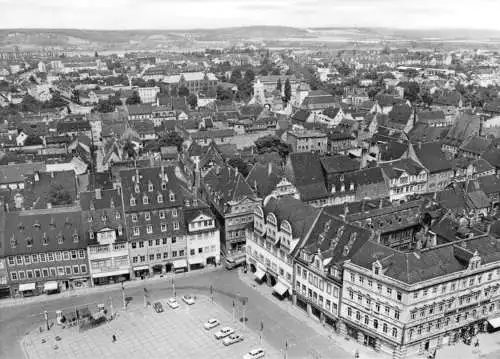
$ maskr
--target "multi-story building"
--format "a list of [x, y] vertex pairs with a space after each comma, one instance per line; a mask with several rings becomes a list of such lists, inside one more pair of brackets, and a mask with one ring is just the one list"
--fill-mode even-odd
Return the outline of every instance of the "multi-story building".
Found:
[[157, 273], [164, 273], [171, 270], [184, 270], [188, 269], [186, 247], [186, 232], [184, 214], [183, 210], [188, 193], [182, 186], [181, 181], [176, 176], [176, 167], [153, 167], [151, 168], [139, 168], [120, 171], [121, 184], [126, 225], [126, 230], [129, 238], [130, 252], [133, 276], [142, 277]]
[[424, 144], [419, 143], [414, 146], [410, 145], [409, 153], [411, 158], [425, 168], [428, 174], [426, 191], [431, 192], [442, 190], [449, 185], [454, 175], [454, 172], [452, 167], [452, 163], [445, 158], [444, 152], [441, 151], [441, 142], [429, 142]]
[[320, 131], [299, 129], [293, 129], [295, 130], [288, 131], [286, 136], [287, 142], [291, 147], [293, 152], [317, 152], [322, 154], [327, 152], [328, 139], [326, 134]]
[[294, 302], [298, 307], [303, 309], [313, 318], [319, 319], [322, 323], [326, 323], [335, 330], [339, 330], [339, 323], [341, 303], [342, 281], [342, 264], [353, 256], [371, 237], [371, 231], [349, 224], [338, 218], [334, 217], [323, 210], [308, 231], [294, 257], [295, 274], [294, 293]]
[[496, 317], [500, 311], [500, 295], [499, 291], [500, 267], [499, 241], [488, 236], [483, 236], [445, 244], [414, 252], [401, 252], [371, 241], [366, 242], [362, 248], [344, 265], [341, 315], [344, 324], [341, 328], [343, 333], [354, 338], [360, 342], [400, 358], [429, 354], [468, 335], [473, 336], [490, 320]]
[[82, 233], [81, 207], [62, 207], [57, 208], [6, 213], [4, 244], [10, 290], [13, 296], [19, 295], [38, 294], [44, 291], [65, 290], [88, 286], [89, 278], [86, 237]]
[[293, 253], [319, 214], [320, 210], [310, 206], [296, 199], [290, 198], [279, 198], [269, 197], [262, 206], [255, 207], [253, 230], [249, 230], [246, 247], [247, 259], [250, 269], [258, 280], [266, 280], [280, 296], [293, 295]]
[[157, 95], [159, 94], [160, 90], [161, 89], [157, 86], [152, 86], [154, 87], [141, 87], [136, 89], [141, 99], [141, 102], [145, 104], [156, 103], [157, 99]]
[[410, 158], [406, 158], [394, 162], [388, 163], [382, 165], [383, 172], [387, 178], [389, 185], [390, 199], [393, 201], [397, 201], [404, 200], [411, 195], [425, 193], [427, 188], [427, 171], [421, 165]]
[[129, 245], [125, 230], [125, 220], [123, 210], [123, 205], [120, 190], [114, 189], [102, 190], [97, 188], [93, 191], [82, 192], [80, 195], [80, 201], [82, 209], [82, 224], [85, 238], [88, 242], [88, 254], [90, 269], [90, 276], [94, 285], [112, 283], [130, 279]]
[[202, 204], [200, 200], [194, 200], [198, 202], [198, 208], [186, 208], [184, 215], [188, 235], [186, 240], [187, 250], [187, 258], [189, 269], [203, 268], [207, 265], [215, 265], [220, 263], [220, 232], [216, 225], [215, 217], [206, 204]]
[[171, 92], [175, 87], [177, 90], [182, 87], [186, 87], [190, 93], [197, 93], [201, 91], [206, 92], [212, 89], [215, 90], [218, 84], [218, 80], [216, 76], [212, 73], [200, 72], [188, 72], [177, 75], [166, 76], [163, 81]]
[[227, 166], [215, 166], [208, 171], [202, 180], [202, 193], [209, 203], [212, 210], [215, 214], [220, 229], [221, 249], [224, 253], [236, 252], [241, 250], [245, 244], [247, 229], [253, 228], [254, 209], [261, 201], [256, 195], [251, 187], [237, 170]]

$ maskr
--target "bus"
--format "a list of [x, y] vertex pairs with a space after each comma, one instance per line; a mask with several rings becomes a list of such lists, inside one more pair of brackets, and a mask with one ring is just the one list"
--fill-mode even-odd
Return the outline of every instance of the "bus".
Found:
[[243, 253], [239, 253], [232, 255], [227, 256], [225, 260], [225, 265], [226, 269], [230, 270], [242, 265], [246, 264], [246, 252], [241, 252]]

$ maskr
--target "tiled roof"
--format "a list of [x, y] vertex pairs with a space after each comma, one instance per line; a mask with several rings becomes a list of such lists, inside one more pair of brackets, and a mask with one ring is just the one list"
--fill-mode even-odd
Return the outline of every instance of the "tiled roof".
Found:
[[392, 109], [389, 113], [388, 115], [390, 120], [391, 121], [402, 124], [406, 124], [412, 115], [412, 111], [410, 107], [406, 104], [402, 104], [400, 105], [394, 105]]
[[194, 139], [204, 139], [223, 138], [230, 137], [234, 136], [234, 130], [230, 129], [224, 129], [220, 130], [212, 130], [198, 131], [190, 134], [191, 138]]
[[8, 165], [4, 165], [0, 166], [0, 184], [4, 184], [17, 183], [24, 182], [25, 176], [34, 174], [37, 171], [45, 171], [45, 164], [41, 162], [35, 162], [33, 163], [24, 163]]
[[53, 186], [60, 186], [70, 197], [73, 204], [77, 197], [77, 189], [75, 175], [75, 171], [62, 171], [49, 173], [43, 172], [26, 176], [25, 183], [25, 187], [23, 191], [24, 203], [23, 207], [27, 209], [42, 209], [47, 208], [48, 203], [51, 201], [50, 194]]
[[355, 190], [360, 186], [365, 186], [369, 185], [385, 183], [385, 180], [382, 171], [381, 167], [374, 167], [372, 168], [364, 168], [360, 170], [343, 174], [338, 174], [329, 178], [329, 191], [334, 185], [337, 192], [341, 191], [342, 185], [343, 183], [346, 191], [349, 191], [352, 183]]
[[284, 171], [271, 162], [267, 164], [256, 163], [252, 168], [247, 176], [246, 180], [249, 185], [256, 189], [257, 194], [260, 198], [264, 198], [270, 194], [275, 189], [277, 184], [280, 182], [284, 175]]
[[324, 176], [321, 164], [319, 155], [309, 152], [304, 152], [302, 153], [294, 153], [290, 154], [289, 159], [291, 166], [292, 171], [293, 181], [296, 186], [301, 186], [313, 183], [324, 183]]
[[153, 110], [153, 106], [150, 104], [138, 104], [136, 105], [127, 105], [127, 109], [128, 113], [130, 116], [152, 114]]
[[412, 128], [408, 134], [410, 141], [414, 143], [419, 141], [424, 142], [430, 142], [444, 139], [448, 133], [452, 126], [429, 126], [426, 124], [421, 122], [417, 122], [413, 128]]
[[[64, 208], [17, 212], [12, 212], [6, 213], [5, 232], [5, 254], [10, 255], [36, 253], [60, 250], [78, 249], [87, 247], [87, 243], [82, 235], [81, 210], [78, 206], [71, 208]], [[78, 235], [78, 242], [74, 241], [73, 235]], [[45, 246], [42, 242], [45, 237], [48, 243]], [[62, 244], [58, 244], [58, 238], [63, 240]], [[15, 244], [15, 249], [10, 245], [13, 241]]]
[[419, 121], [426, 122], [430, 122], [442, 120], [443, 122], [445, 119], [445, 115], [443, 111], [439, 110], [437, 111], [426, 111], [418, 112], [417, 114]]
[[323, 168], [327, 174], [332, 174], [349, 172], [354, 171], [360, 169], [360, 163], [356, 160], [353, 159], [348, 156], [342, 155], [338, 155], [334, 156], [323, 156], [320, 160]]
[[484, 191], [487, 195], [500, 193], [500, 179], [498, 176], [494, 175], [489, 175], [487, 176], [483, 176], [478, 178], [477, 180], [482, 191]]
[[389, 141], [387, 142], [383, 142], [378, 144], [379, 149], [380, 153], [380, 159], [383, 161], [391, 161], [396, 160], [401, 158], [408, 148], [408, 144], [405, 142], [403, 143], [395, 141]]
[[411, 175], [415, 176], [419, 174], [424, 168], [420, 166], [417, 162], [409, 158], [405, 158], [391, 163], [381, 164], [384, 171], [389, 178], [399, 178], [403, 172], [403, 171]]
[[485, 160], [481, 158], [473, 161], [473, 166], [475, 167], [476, 173], [481, 173], [488, 172], [493, 170], [494, 172], [495, 168]]
[[474, 153], [475, 154], [479, 154], [479, 155], [486, 151], [491, 143], [492, 142], [488, 139], [482, 137], [476, 136], [474, 136], [468, 140], [461, 146], [461, 150], [468, 152]]
[[441, 142], [430, 142], [428, 143], [414, 145], [414, 149], [417, 156], [419, 160], [423, 165], [431, 174], [449, 170], [453, 169], [452, 168], [452, 164], [445, 158], [444, 154], [441, 150]]
[[251, 187], [246, 181], [241, 174], [234, 169], [228, 166], [217, 166], [210, 169], [203, 179], [204, 184], [208, 190], [210, 196], [215, 195], [219, 195], [221, 200], [225, 203], [233, 201], [238, 201], [246, 197], [256, 197]]
[[306, 122], [311, 113], [310, 111], [302, 109], [297, 110], [292, 116], [292, 120], [299, 122]]
[[487, 161], [487, 162], [493, 166], [498, 169], [500, 169], [500, 150], [495, 148], [492, 148], [483, 153], [481, 157]]

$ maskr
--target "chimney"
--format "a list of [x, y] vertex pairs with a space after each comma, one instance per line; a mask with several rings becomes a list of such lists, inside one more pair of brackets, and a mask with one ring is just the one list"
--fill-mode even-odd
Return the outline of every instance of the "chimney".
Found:
[[137, 167], [135, 170], [136, 173], [135, 178], [135, 182], [138, 183], [139, 183], [139, 171]]
[[39, 182], [40, 179], [39, 174], [38, 172], [35, 172], [34, 177], [35, 182]]
[[51, 170], [50, 175], [52, 179], [54, 178], [54, 174]]
[[95, 191], [95, 198], [100, 200], [102, 197], [101, 193], [101, 189], [100, 188], [96, 188]]
[[51, 209], [52, 207], [52, 203], [48, 202], [47, 203], [47, 209]]
[[270, 176], [272, 172], [272, 162], [269, 162], [268, 165], [268, 176]]
[[380, 199], [379, 202], [379, 208], [382, 209], [383, 207], [383, 199]]

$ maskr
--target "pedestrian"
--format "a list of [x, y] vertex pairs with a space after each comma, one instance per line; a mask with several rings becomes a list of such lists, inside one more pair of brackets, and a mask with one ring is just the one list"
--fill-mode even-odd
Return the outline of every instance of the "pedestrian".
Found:
[[116, 336], [114, 333], [112, 336], [112, 342], [115, 343], [116, 341]]
[[359, 351], [356, 349], [354, 357], [357, 359], [358, 357], [359, 359]]
[[475, 347], [479, 347], [479, 341], [477, 338], [476, 341], [474, 345]]

